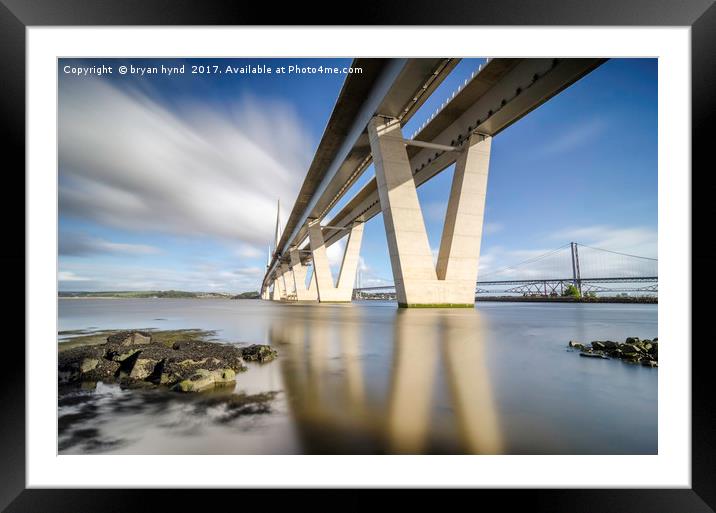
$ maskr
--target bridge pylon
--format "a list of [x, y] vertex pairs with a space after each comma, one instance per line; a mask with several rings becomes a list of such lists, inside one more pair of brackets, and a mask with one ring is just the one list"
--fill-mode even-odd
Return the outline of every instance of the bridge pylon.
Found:
[[315, 283], [319, 302], [348, 302], [352, 300], [353, 291], [364, 227], [363, 222], [356, 222], [351, 226], [346, 244], [337, 282], [333, 278], [327, 255], [325, 242], [320, 220], [316, 219], [308, 222], [309, 244], [313, 260], [313, 279]]
[[456, 163], [436, 268], [434, 263], [416, 187], [399, 121], [377, 116], [367, 126], [375, 170], [378, 192], [385, 228], [398, 303], [402, 307], [473, 307], [475, 299], [475, 284], [477, 277], [491, 145], [491, 137], [474, 133], [463, 142]]
[[301, 301], [317, 301], [318, 297], [315, 272], [313, 273], [308, 286], [305, 283], [308, 267], [301, 262], [300, 253], [298, 247], [292, 247], [289, 252], [291, 263], [291, 268], [296, 296], [296, 300]]

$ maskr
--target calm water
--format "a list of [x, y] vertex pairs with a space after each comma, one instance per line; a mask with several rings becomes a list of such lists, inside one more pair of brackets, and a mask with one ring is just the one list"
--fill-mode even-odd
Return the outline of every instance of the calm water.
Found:
[[394, 303], [366, 301], [345, 305], [298, 305], [246, 300], [136, 299], [109, 300], [73, 299], [59, 301], [59, 329], [194, 328], [217, 330], [221, 340], [239, 343], [269, 343], [279, 350], [279, 358], [272, 363], [251, 365], [249, 371], [238, 375], [235, 390], [187, 396], [163, 391], [121, 390], [117, 385], [103, 385], [62, 397], [59, 404], [59, 448], [62, 453], [202, 454], [259, 453], [342, 453], [621, 454], [655, 454], [657, 450], [657, 370], [610, 360], [583, 358], [566, 347], [569, 340], [622, 340], [628, 336], [657, 337], [657, 305], [595, 304], [479, 303], [474, 310], [421, 309], [399, 311]]

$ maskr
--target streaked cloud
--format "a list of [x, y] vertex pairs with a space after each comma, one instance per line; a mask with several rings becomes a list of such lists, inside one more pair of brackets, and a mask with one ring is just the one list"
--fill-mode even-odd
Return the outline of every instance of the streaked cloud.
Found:
[[180, 268], [174, 269], [154, 266], [125, 264], [113, 265], [101, 262], [88, 262], [76, 263], [62, 263], [58, 277], [60, 290], [104, 291], [109, 290], [169, 290], [235, 292], [239, 291], [256, 290], [263, 274], [263, 269], [251, 266], [234, 268], [207, 265], [190, 268]]
[[301, 122], [290, 106], [281, 102], [244, 96], [224, 111], [202, 104], [185, 104], [180, 111], [170, 110], [140, 92], [127, 92], [100, 80], [77, 80], [59, 90], [59, 202], [61, 215], [132, 231], [150, 231], [187, 236], [206, 236], [258, 246], [270, 240], [275, 220], [266, 212], [274, 212], [278, 197], [286, 205], [292, 204], [312, 155], [312, 145]]
[[61, 232], [58, 243], [60, 255], [73, 256], [81, 256], [101, 254], [114, 254], [137, 255], [155, 254], [160, 252], [159, 248], [149, 245], [114, 242], [92, 237], [82, 234], [67, 232]]
[[563, 241], [568, 240], [604, 249], [651, 258], [657, 258], [658, 252], [658, 233], [656, 228], [646, 227], [618, 227], [599, 225], [592, 226], [568, 228], [554, 233], [551, 238]]
[[649, 259], [657, 259], [657, 232], [655, 228], [641, 227], [620, 228], [605, 226], [592, 226], [580, 228], [570, 228], [558, 231], [550, 235], [549, 239], [555, 241], [555, 247], [550, 247], [545, 245], [540, 248], [519, 249], [494, 246], [483, 252], [480, 258], [479, 280], [538, 279], [558, 279], [570, 277], [572, 272], [571, 249], [564, 241], [580, 242], [579, 252], [581, 275], [585, 277], [616, 277], [640, 275], [645, 276], [658, 275], [657, 262]]
[[61, 282], [67, 282], [88, 281], [92, 281], [92, 279], [75, 274], [75, 272], [71, 271], [58, 271], [58, 280]]

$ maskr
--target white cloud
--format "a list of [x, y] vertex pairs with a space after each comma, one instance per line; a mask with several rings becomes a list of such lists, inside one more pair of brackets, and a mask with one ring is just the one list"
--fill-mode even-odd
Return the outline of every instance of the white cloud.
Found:
[[91, 237], [81, 234], [69, 232], [61, 232], [59, 238], [59, 255], [78, 256], [108, 253], [115, 253], [129, 255], [140, 255], [155, 254], [160, 252], [159, 248], [150, 245], [140, 244], [122, 243], [109, 241], [99, 238]]
[[91, 281], [91, 278], [83, 277], [78, 275], [71, 271], [58, 271], [58, 280], [66, 282], [87, 281]]
[[221, 111], [201, 105], [184, 104], [180, 112], [174, 112], [138, 92], [125, 92], [99, 80], [82, 80], [61, 84], [59, 106], [59, 189], [60, 213], [128, 230], [148, 230], [185, 235], [206, 235], [251, 245], [260, 245], [271, 239], [275, 221], [276, 201], [279, 197], [284, 205], [292, 205], [312, 155], [312, 146], [299, 119], [290, 107], [281, 103], [246, 97]]
[[620, 228], [601, 225], [595, 226], [570, 228], [556, 232], [551, 237], [557, 240], [568, 240], [604, 249], [651, 258], [656, 258], [658, 253], [658, 236], [656, 228], [642, 227], [632, 227]]
[[254, 246], [243, 244], [234, 250], [234, 254], [242, 258], [249, 259], [262, 257], [266, 258], [267, 256], [268, 249], [263, 250], [263, 251]]
[[193, 267], [175, 269], [134, 265], [114, 265], [102, 263], [86, 263], [80, 264], [65, 264], [58, 275], [61, 290], [103, 291], [116, 290], [159, 290], [214, 291], [235, 292], [256, 290], [263, 275], [263, 269], [256, 267], [227, 268], [213, 265], [198, 265]]
[[[554, 233], [549, 237], [557, 242], [572, 241], [581, 244], [578, 248], [581, 276], [587, 278], [611, 277], [652, 276], [658, 275], [658, 262], [649, 259], [657, 259], [657, 230], [645, 227], [620, 228], [605, 226], [592, 226], [562, 230]], [[557, 279], [570, 277], [572, 272], [571, 248], [567, 245], [560, 249], [546, 247], [535, 249], [510, 249], [499, 246], [493, 247], [483, 253], [480, 258], [479, 280], [538, 279]], [[631, 255], [644, 258], [634, 258], [626, 255]]]

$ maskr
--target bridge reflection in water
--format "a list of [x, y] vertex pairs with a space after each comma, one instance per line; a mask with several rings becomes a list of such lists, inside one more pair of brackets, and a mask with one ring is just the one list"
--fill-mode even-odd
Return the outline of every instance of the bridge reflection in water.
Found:
[[[270, 342], [279, 348], [281, 372], [290, 413], [295, 422], [304, 453], [449, 453], [498, 454], [503, 452], [499, 421], [494, 402], [484, 340], [486, 331], [485, 321], [476, 310], [401, 310], [371, 323], [362, 317], [362, 309], [336, 306], [302, 308], [297, 306], [285, 308], [270, 330]], [[385, 326], [386, 321], [394, 325], [392, 329]], [[367, 340], [373, 348], [365, 347]]]

